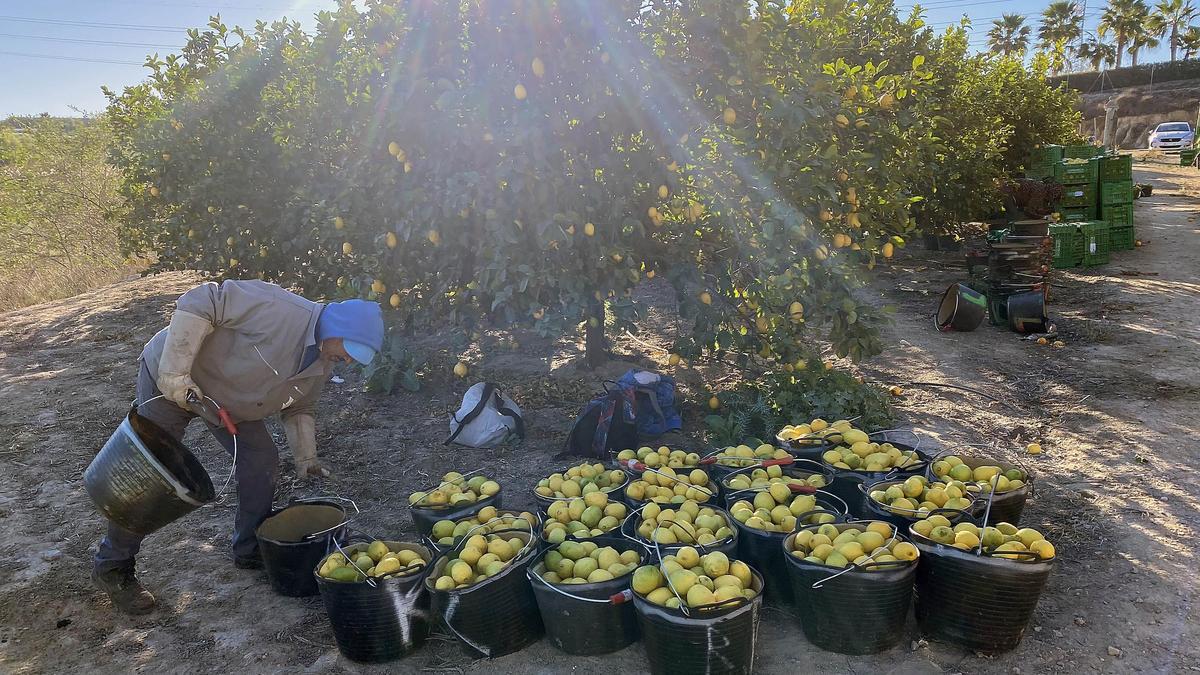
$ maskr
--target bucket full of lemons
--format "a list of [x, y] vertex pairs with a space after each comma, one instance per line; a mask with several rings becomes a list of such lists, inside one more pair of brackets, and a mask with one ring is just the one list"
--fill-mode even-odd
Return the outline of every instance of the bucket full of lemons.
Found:
[[645, 552], [635, 543], [618, 537], [584, 541], [565, 541], [548, 549], [527, 571], [549, 641], [559, 650], [572, 655], [598, 655], [618, 651], [638, 640], [639, 633], [635, 611], [628, 594], [633, 573], [646, 560]]
[[441, 520], [434, 523], [430, 534], [422, 538], [425, 544], [440, 555], [451, 549], [464, 537], [473, 532], [483, 534], [515, 531], [534, 532], [540, 531], [543, 520], [539, 514], [528, 511], [500, 510], [493, 506], [485, 506], [475, 513], [453, 520]]
[[886, 521], [906, 531], [911, 524], [934, 513], [939, 513], [956, 523], [972, 515], [976, 507], [975, 493], [969, 490], [966, 484], [955, 481], [945, 482], [931, 481], [924, 476], [918, 475], [899, 480], [884, 480], [869, 485], [860, 484], [862, 511], [869, 517]]
[[557, 501], [563, 501], [586, 496], [593, 492], [604, 492], [610, 501], [624, 501], [625, 488], [630, 479], [628, 474], [620, 469], [608, 469], [601, 463], [584, 463], [554, 473], [538, 482], [534, 490], [534, 498], [540, 512], [544, 514]]
[[881, 431], [866, 435], [855, 430], [843, 433], [843, 442], [821, 454], [820, 462], [834, 471], [834, 479], [828, 489], [850, 505], [851, 513], [857, 517], [873, 517], [862, 510], [863, 502], [859, 486], [887, 480], [903, 479], [909, 476], [925, 474], [931, 456], [919, 449], [921, 438], [916, 432], [904, 432], [916, 439], [912, 445], [893, 439], [899, 432], [892, 430]]
[[809, 422], [792, 425], [785, 425], [776, 435], [776, 442], [794, 456], [801, 459], [818, 460], [824, 452], [845, 443], [844, 433], [851, 432], [851, 439], [866, 432], [853, 426], [850, 420], [837, 420], [831, 423], [821, 418], [816, 418]]
[[633, 600], [651, 673], [656, 675], [706, 673], [750, 673], [753, 666], [757, 629], [764, 585], [762, 576], [750, 566], [719, 551], [702, 555], [693, 547], [683, 547], [675, 555], [664, 555], [658, 564], [641, 566], [635, 571], [631, 583]]
[[738, 532], [734, 520], [728, 512], [714, 505], [704, 504], [689, 500], [677, 505], [661, 505], [652, 502], [631, 513], [622, 525], [621, 534], [643, 546], [651, 560], [657, 560], [663, 555], [672, 555], [685, 546], [692, 546], [702, 555], [719, 550], [730, 557], [736, 557]]
[[429, 536], [436, 521], [455, 520], [472, 515], [487, 506], [501, 507], [501, 487], [499, 483], [476, 471], [465, 474], [452, 470], [441, 477], [441, 481], [428, 489], [415, 492], [409, 496], [409, 505], [414, 524], [419, 534]]
[[782, 543], [790, 585], [795, 599], [796, 614], [807, 639], [819, 648], [843, 654], [859, 655], [878, 653], [892, 648], [905, 637], [904, 626], [911, 602], [919, 552], [892, 523], [876, 520], [806, 526], [787, 536]]
[[[780, 542], [798, 527], [813, 524], [831, 523], [845, 518], [848, 507], [839, 497], [816, 486], [824, 485], [825, 475], [788, 467], [778, 476], [751, 483], [749, 487], [741, 488], [742, 479], [749, 476], [744, 468], [726, 478], [726, 496], [731, 502], [729, 508], [738, 531], [738, 557], [759, 570], [772, 581], [785, 579], [787, 575]], [[770, 602], [792, 602], [791, 587], [784, 583], [773, 583], [768, 587], [766, 600]]]
[[312, 572], [332, 627], [339, 651], [351, 661], [370, 663], [387, 662], [404, 656], [422, 645], [429, 632], [428, 616], [429, 598], [422, 584], [433, 556], [430, 550], [418, 544], [395, 541], [377, 540], [343, 547], [327, 555]]
[[493, 658], [516, 652], [541, 638], [544, 631], [542, 618], [525, 571], [536, 557], [538, 548], [536, 535], [526, 532], [477, 533], [473, 532], [436, 560], [424, 583], [431, 597], [431, 611], [450, 634], [457, 638], [466, 653], [476, 658]]
[[[992, 523], [1005, 522], [1017, 525], [1025, 505], [1032, 492], [1033, 480], [1032, 472], [1022, 467], [989, 459], [950, 454], [937, 457], [930, 463], [927, 476], [932, 481], [963, 484], [969, 492], [977, 497], [974, 515], [981, 518], [988, 509], [988, 520]], [[990, 500], [990, 510], [986, 505]]]
[[1023, 528], [1004, 522], [982, 527], [967, 521], [951, 526], [946, 519], [935, 514], [910, 526], [910, 536], [920, 552], [921, 561], [916, 576], [916, 615], [923, 632], [934, 638], [944, 640], [974, 651], [989, 654], [1010, 650], [1019, 644], [1035, 610], [1045, 583], [1055, 565], [1056, 549], [1037, 529]]

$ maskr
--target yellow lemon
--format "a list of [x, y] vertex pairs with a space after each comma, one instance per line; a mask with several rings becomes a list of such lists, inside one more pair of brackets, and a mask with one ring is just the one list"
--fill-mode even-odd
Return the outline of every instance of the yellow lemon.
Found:
[[353, 251], [353, 245], [349, 242], [344, 242], [342, 246], [342, 251], [344, 255], [350, 255]]
[[589, 222], [584, 225], [584, 234], [589, 237], [595, 236], [595, 228], [594, 224]]
[[723, 111], [722, 115], [724, 123], [728, 125], [732, 125], [736, 123], [737, 119], [737, 114], [735, 110], [731, 107], [726, 107]]
[[468, 367], [464, 362], [460, 361], [453, 367], [453, 372], [456, 376], [461, 378], [466, 376], [468, 372]]
[[531, 71], [536, 77], [541, 78], [545, 76], [545, 66], [543, 62], [540, 58], [536, 57], [531, 61]]
[[518, 83], [514, 88], [513, 92], [516, 99], [520, 101], [521, 100], [525, 100], [527, 96], [527, 91], [523, 84]]

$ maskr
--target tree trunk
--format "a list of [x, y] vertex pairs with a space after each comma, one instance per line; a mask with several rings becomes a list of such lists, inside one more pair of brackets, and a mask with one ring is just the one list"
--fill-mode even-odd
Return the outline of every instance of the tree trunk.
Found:
[[1116, 56], [1115, 65], [1116, 68], [1121, 68], [1122, 66], [1125, 48], [1125, 44], [1123, 40], [1119, 40], [1117, 44]]
[[1131, 60], [1131, 67], [1136, 67], [1138, 64], [1138, 50], [1132, 48], [1130, 52]]
[[604, 333], [604, 302], [593, 300], [588, 303], [587, 319], [585, 331], [585, 362], [588, 368], [597, 368], [607, 360], [609, 355]]
[[1177, 26], [1172, 23], [1169, 41], [1170, 53], [1170, 61], [1175, 63], [1177, 54]]

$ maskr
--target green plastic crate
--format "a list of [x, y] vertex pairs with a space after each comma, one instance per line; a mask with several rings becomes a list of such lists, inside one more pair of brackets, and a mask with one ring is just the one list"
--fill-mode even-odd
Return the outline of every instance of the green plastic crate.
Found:
[[1053, 240], [1053, 257], [1052, 266], [1059, 269], [1075, 267], [1081, 265], [1084, 249], [1084, 241], [1079, 225], [1074, 223], [1059, 223], [1050, 226], [1049, 233]]
[[1083, 163], [1069, 163], [1065, 161], [1056, 163], [1054, 177], [1057, 182], [1064, 185], [1086, 184], [1093, 185], [1097, 182], [1098, 159], [1093, 159]]
[[1112, 226], [1133, 226], [1133, 204], [1122, 204], [1120, 205], [1106, 205], [1100, 208], [1100, 219], [1108, 223]]
[[1082, 264], [1085, 268], [1108, 264], [1110, 256], [1110, 234], [1109, 223], [1102, 221], [1089, 221], [1080, 224], [1084, 245]]
[[1100, 184], [1100, 205], [1116, 205], [1131, 204], [1133, 200], [1133, 186], [1132, 181], [1107, 181]]
[[1055, 170], [1055, 162], [1037, 162], [1039, 163], [1030, 162], [1025, 171], [1026, 178], [1042, 180], [1054, 178]]
[[1074, 208], [1090, 206], [1096, 204], [1096, 191], [1094, 186], [1085, 184], [1073, 184], [1071, 185], [1064, 185], [1064, 192], [1062, 197], [1059, 202], [1060, 207], [1067, 208]]
[[1074, 223], [1097, 220], [1097, 208], [1095, 204], [1083, 207], [1063, 208], [1059, 210], [1060, 216], [1062, 221], [1068, 223]]
[[1030, 152], [1029, 161], [1030, 164], [1053, 164], [1064, 159], [1064, 150], [1063, 146], [1057, 145], [1047, 145], [1041, 147], [1035, 148]]
[[1180, 151], [1180, 166], [1190, 166], [1193, 162], [1197, 154], [1200, 150], [1194, 149], [1184, 149]]
[[1135, 246], [1135, 233], [1133, 225], [1110, 226], [1109, 235], [1110, 250], [1114, 251], [1123, 250], [1132, 250]]
[[1064, 147], [1063, 154], [1064, 159], [1078, 158], [1087, 159], [1098, 157], [1104, 154], [1104, 150], [1102, 147], [1093, 145], [1069, 145]]
[[1127, 154], [1114, 156], [1105, 156], [1100, 159], [1099, 172], [1099, 181], [1132, 181], [1132, 156]]

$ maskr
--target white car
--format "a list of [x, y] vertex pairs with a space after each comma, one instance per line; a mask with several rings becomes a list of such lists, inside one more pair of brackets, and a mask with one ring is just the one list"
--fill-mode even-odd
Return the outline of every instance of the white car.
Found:
[[1191, 148], [1194, 140], [1194, 132], [1188, 122], [1166, 122], [1158, 125], [1149, 135], [1148, 148], [1172, 151], [1176, 151], [1186, 148]]

